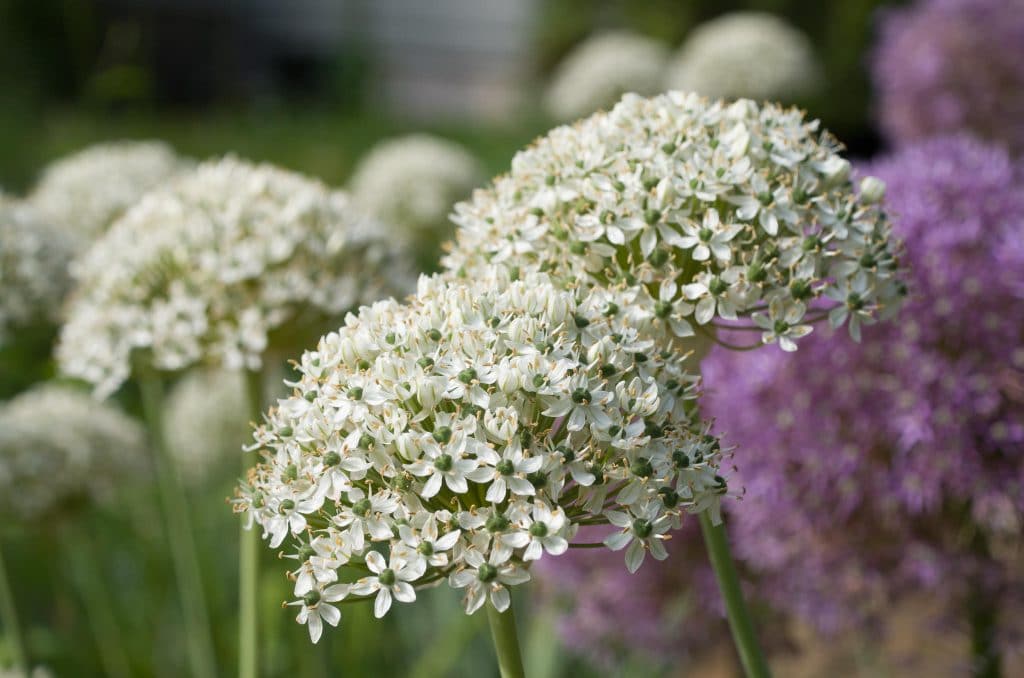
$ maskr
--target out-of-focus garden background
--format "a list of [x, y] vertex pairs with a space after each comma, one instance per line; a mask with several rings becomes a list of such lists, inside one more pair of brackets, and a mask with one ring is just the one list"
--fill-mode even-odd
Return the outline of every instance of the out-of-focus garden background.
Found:
[[[565, 75], [572, 52], [591, 35], [627, 31], [659, 42], [668, 62], [701, 25], [733, 11], [770, 12], [804, 34], [813, 60], [799, 87], [779, 91], [785, 102], [801, 105], [845, 144], [852, 159], [870, 159], [890, 150], [879, 125], [878, 88], [870, 79], [870, 61], [884, 13], [904, 4], [867, 0], [726, 2], [707, 0], [292, 0], [0, 0], [0, 190], [15, 195], [30, 194], [48, 163], [98, 142], [160, 139], [181, 156], [200, 160], [230, 153], [312, 175], [333, 186], [356, 188], [352, 173], [373, 148], [387, 139], [422, 132], [458, 143], [476, 159], [475, 186], [508, 169], [515, 152], [552, 127], [612, 104], [622, 92], [644, 84], [644, 73], [626, 74], [631, 84], [591, 107], [557, 91], [562, 75], [572, 83], [616, 69], [614, 64]], [[116, 499], [87, 507], [63, 507], [37, 522], [0, 521], [0, 542], [31, 661], [58, 676], [103, 676], [119, 665], [128, 676], [186, 676], [183, 633], [159, 503], [145, 473], [117, 486]], [[344, 623], [315, 646], [281, 603], [294, 597], [280, 567], [266, 566], [260, 584], [262, 673], [267, 676], [487, 676], [496, 673], [483, 615], [464, 616], [456, 593], [443, 586], [378, 621], [366, 605], [343, 606]], [[675, 653], [624, 632], [618, 643], [607, 637], [607, 628], [648, 625], [630, 605], [596, 604], [563, 621], [565, 592], [601, 597], [592, 587], [621, 587], [621, 578], [584, 581], [585, 570], [559, 571], [520, 602], [521, 629], [528, 676], [738, 676], [722, 618], [688, 618], [686, 596], [656, 623], [701, 637], [702, 646]], [[940, 617], [925, 590], [892, 610], [882, 639], [857, 628], [823, 639], [811, 625], [775, 615], [768, 600], [759, 618], [780, 676], [961, 674], [972, 638]], [[237, 482], [236, 448], [222, 441], [220, 459], [186, 483], [221, 676], [234, 673], [237, 520], [227, 502]], [[54, 329], [26, 329], [0, 351], [0, 398], [8, 399], [57, 374], [50, 352]], [[447, 227], [433, 222], [420, 266], [430, 269]], [[132, 416], [139, 416], [138, 393], [129, 385], [114, 400]], [[0, 674], [11, 653], [8, 637], [0, 634]], [[587, 639], [601, 638], [607, 652], [587, 649]], [[188, 430], [189, 414], [168, 425]], [[1009, 657], [1003, 675], [1023, 669]], [[652, 94], [670, 85], [643, 86]]]

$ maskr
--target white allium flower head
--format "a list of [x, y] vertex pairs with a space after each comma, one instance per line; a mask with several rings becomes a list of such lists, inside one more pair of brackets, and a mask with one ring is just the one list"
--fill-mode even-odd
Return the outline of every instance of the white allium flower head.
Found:
[[414, 234], [435, 229], [445, 224], [454, 203], [469, 196], [473, 188], [483, 182], [484, 171], [477, 159], [461, 145], [446, 139], [425, 134], [413, 134], [383, 141], [373, 147], [357, 166], [349, 183], [353, 204], [369, 214]]
[[63, 298], [69, 286], [68, 265], [73, 253], [73, 245], [66, 236], [46, 222], [27, 204], [0, 194], [0, 347], [15, 329], [40, 323], [56, 323]]
[[793, 351], [797, 339], [811, 331], [810, 322], [828, 314], [836, 327], [848, 320], [851, 333], [858, 337], [861, 324], [896, 310], [903, 295], [889, 222], [875, 190], [863, 198], [849, 180], [849, 163], [839, 155], [839, 144], [798, 110], [744, 100], [728, 104], [689, 93], [671, 92], [650, 99], [628, 94], [613, 110], [555, 130], [515, 156], [510, 172], [456, 207], [457, 243], [443, 262], [451, 274], [474, 278], [496, 264], [515, 276], [533, 270], [547, 271], [555, 278], [615, 291], [635, 326], [671, 337], [712, 336], [715, 326], [745, 326], [760, 331], [760, 339]]
[[748, 98], [756, 100], [778, 100], [789, 102], [814, 92], [821, 86], [822, 77], [811, 42], [802, 32], [772, 14], [752, 11], [729, 13], [700, 25], [692, 31], [668, 67], [666, 79], [668, 88], [696, 92], [712, 98]]
[[140, 424], [111, 406], [97, 402], [87, 393], [65, 386], [44, 383], [0, 405], [0, 514], [16, 521], [30, 521], [46, 518], [67, 510], [73, 510], [81, 501], [105, 500], [117, 485], [128, 477], [145, 471], [145, 436]]
[[242, 444], [251, 432], [251, 416], [246, 396], [246, 385], [241, 372], [232, 371], [195, 369], [183, 376], [169, 393], [165, 409], [167, 442], [185, 481], [191, 484], [199, 484], [207, 480], [227, 459], [238, 460]]
[[551, 116], [558, 120], [569, 121], [611, 106], [626, 92], [634, 92], [643, 95], [655, 94], [661, 90], [666, 66], [670, 57], [669, 49], [658, 40], [626, 31], [609, 31], [595, 34], [576, 46], [558, 66], [546, 91], [544, 105]]
[[[270, 410], [253, 446], [263, 457], [241, 488], [235, 507], [260, 526], [272, 549], [284, 546], [294, 561], [295, 603], [315, 642], [325, 621], [335, 626], [341, 614], [332, 603], [347, 597], [373, 598], [378, 618], [394, 601], [413, 602], [417, 588], [442, 582], [465, 591], [464, 606], [472, 614], [488, 601], [500, 611], [509, 607], [509, 587], [527, 582], [532, 561], [565, 552], [580, 523], [618, 526], [606, 543], [613, 550], [624, 549], [627, 566], [636, 571], [647, 553], [662, 560], [667, 531], [679, 526], [683, 513], [716, 512], [727, 485], [716, 473], [723, 451], [685, 402], [695, 397], [696, 380], [685, 372], [679, 352], [662, 352], [640, 336], [604, 290], [585, 292], [557, 286], [541, 273], [513, 282], [500, 279], [446, 282], [442, 277], [421, 278], [417, 295], [404, 305], [391, 300], [364, 307], [302, 357], [293, 395]], [[355, 582], [342, 579], [341, 568], [355, 568], [364, 574]]]
[[130, 374], [133, 352], [142, 350], [155, 369], [174, 371], [202, 362], [229, 370], [258, 369], [268, 348], [292, 349], [318, 321], [337, 317], [360, 304], [409, 289], [413, 285], [401, 241], [353, 209], [347, 196], [312, 179], [267, 165], [256, 165], [230, 157], [203, 164], [141, 200], [86, 252], [73, 269], [77, 284], [56, 353], [64, 372], [92, 383], [100, 397], [114, 392]]
[[177, 156], [167, 144], [157, 141], [120, 141], [93, 145], [56, 161], [45, 168], [29, 200], [46, 220], [64, 230], [84, 246], [99, 236], [147, 192], [190, 166], [189, 162]]

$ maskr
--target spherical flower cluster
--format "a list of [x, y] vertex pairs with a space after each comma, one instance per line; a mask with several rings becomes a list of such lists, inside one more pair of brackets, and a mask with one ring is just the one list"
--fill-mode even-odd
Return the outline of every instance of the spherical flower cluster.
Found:
[[476, 158], [462, 146], [452, 141], [424, 134], [414, 134], [384, 141], [373, 148], [360, 162], [354, 172], [349, 184], [353, 202], [357, 207], [389, 224], [395, 225], [415, 235], [427, 231], [435, 231], [446, 224], [448, 215], [455, 202], [469, 196], [473, 188], [482, 182], [483, 170]]
[[141, 427], [126, 415], [89, 397], [87, 393], [56, 385], [44, 384], [22, 394], [0, 406], [0, 513], [9, 521], [34, 521], [51, 518], [85, 501], [104, 500], [124, 479], [145, 470], [141, 461], [145, 458], [144, 433]]
[[728, 105], [678, 91], [647, 99], [628, 94], [613, 110], [555, 130], [515, 157], [511, 172], [455, 208], [459, 241], [444, 263], [452, 273], [474, 277], [495, 264], [515, 273], [539, 268], [558, 278], [618, 291], [633, 325], [671, 336], [711, 335], [721, 321], [757, 330], [762, 342], [777, 342], [786, 350], [796, 349], [795, 341], [811, 331], [810, 322], [827, 315], [835, 327], [848, 321], [850, 333], [858, 337], [861, 325], [896, 310], [903, 295], [890, 224], [880, 202], [885, 185], [869, 177], [856, 192], [849, 179], [849, 163], [838, 155], [838, 144], [797, 110], [743, 100]]
[[878, 90], [878, 112], [881, 124], [891, 142], [897, 145], [937, 135], [964, 131], [1007, 145], [1017, 153], [1024, 151], [1024, 12], [1018, 0], [919, 0], [909, 8], [884, 12], [880, 28], [880, 39], [872, 58], [873, 79]]
[[572, 50], [558, 66], [546, 91], [544, 104], [549, 114], [557, 120], [572, 120], [611, 106], [627, 91], [645, 95], [655, 94], [661, 90], [664, 71], [670, 55], [668, 48], [657, 40], [625, 31], [611, 31], [593, 35]]
[[264, 165], [253, 165], [230, 157], [202, 165], [140, 201], [85, 254], [74, 271], [78, 284], [57, 351], [63, 371], [94, 384], [99, 395], [111, 394], [129, 376], [133, 352], [144, 348], [154, 368], [173, 371], [203, 361], [230, 369], [257, 369], [267, 348], [290, 348], [305, 339], [301, 328], [316, 325], [318, 319], [337, 316], [357, 305], [412, 286], [400, 241], [353, 210], [346, 195], [306, 177]]
[[694, 29], [668, 66], [666, 80], [668, 88], [693, 91], [712, 98], [744, 98], [791, 102], [814, 93], [820, 86], [823, 80], [811, 42], [804, 34], [778, 17], [767, 13], [750, 11], [729, 13], [707, 22]]
[[67, 269], [72, 253], [68, 240], [59, 236], [59, 231], [40, 219], [31, 207], [0, 194], [0, 300], [0, 347], [9, 339], [14, 329], [39, 323], [53, 323], [57, 321], [61, 303], [69, 285]]
[[83, 247], [103, 233], [147, 192], [188, 167], [188, 163], [180, 157], [165, 143], [156, 141], [122, 141], [94, 145], [56, 161], [45, 168], [29, 199], [45, 220], [64, 230], [65, 237], [74, 239]]
[[707, 387], [703, 412], [716, 417], [720, 430], [747, 453], [737, 461], [746, 495], [734, 508], [731, 526], [739, 554], [763, 577], [760, 592], [781, 609], [793, 612], [829, 632], [871, 617], [898, 596], [918, 591], [949, 604], [952, 614], [961, 615], [970, 587], [980, 587], [986, 600], [1001, 601], [1000, 625], [1024, 627], [1024, 569], [995, 557], [1007, 542], [1019, 553], [1024, 514], [1024, 243], [1024, 164], [1010, 160], [1005, 151], [965, 138], [950, 138], [913, 145], [866, 168], [887, 181], [900, 235], [907, 241], [912, 293], [898, 323], [872, 328], [870, 341], [860, 346], [841, 337], [812, 339], [789, 360], [765, 351], [743, 356], [713, 353], [702, 365]]
[[[417, 295], [404, 305], [388, 300], [363, 309], [302, 357], [293, 397], [279, 401], [255, 436], [263, 458], [243, 486], [236, 506], [261, 526], [273, 549], [287, 542], [299, 616], [316, 642], [324, 623], [337, 624], [341, 613], [333, 604], [344, 598], [373, 598], [376, 616], [384, 616], [394, 600], [408, 603], [416, 599], [416, 588], [447, 581], [452, 588], [463, 589], [466, 613], [476, 612], [487, 600], [501, 612], [509, 606], [509, 587], [529, 581], [531, 562], [567, 551], [579, 525], [610, 524], [616, 528], [603, 543], [614, 551], [623, 550], [630, 571], [639, 569], [646, 553], [663, 560], [669, 531], [679, 527], [684, 512], [711, 511], [714, 519], [727, 482], [716, 472], [723, 450], [692, 413], [695, 382], [684, 370], [680, 353], [659, 350], [629, 325], [610, 294], [559, 288], [540, 274], [513, 283], [495, 277], [466, 284], [422, 277]], [[342, 580], [340, 568], [361, 569], [363, 576], [354, 582]]]
[[236, 468], [241, 444], [250, 432], [252, 423], [243, 375], [239, 371], [205, 370], [194, 370], [185, 375], [170, 392], [165, 405], [166, 433], [168, 447], [175, 457], [184, 480], [193, 485], [208, 481], [228, 458], [234, 461], [230, 468]]

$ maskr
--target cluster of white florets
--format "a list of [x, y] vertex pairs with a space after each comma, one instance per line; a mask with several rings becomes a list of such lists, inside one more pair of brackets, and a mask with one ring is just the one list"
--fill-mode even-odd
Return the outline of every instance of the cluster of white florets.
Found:
[[[335, 626], [341, 614], [333, 604], [345, 598], [375, 598], [376, 616], [385, 614], [393, 601], [413, 602], [417, 588], [443, 582], [465, 591], [464, 608], [472, 614], [489, 600], [499, 611], [509, 607], [509, 587], [528, 581], [531, 561], [566, 551], [579, 525], [610, 524], [619, 528], [604, 542], [611, 550], [625, 549], [628, 568], [635, 572], [646, 554], [666, 558], [663, 542], [685, 512], [716, 511], [727, 484], [716, 472], [723, 452], [694, 414], [695, 380], [684, 371], [682, 353], [662, 350], [632, 327], [612, 293], [560, 288], [541, 273], [512, 282], [499, 276], [467, 282], [422, 277], [417, 295], [404, 305], [389, 299], [363, 308], [302, 357], [293, 396], [273, 407], [255, 437], [262, 460], [243, 485], [236, 507], [261, 526], [273, 549], [287, 543], [299, 616], [315, 642], [325, 621]], [[343, 579], [341, 568], [364, 573], [354, 582]]]
[[72, 255], [71, 245], [58, 231], [40, 218], [30, 206], [0, 194], [0, 347], [16, 328], [57, 321], [62, 301], [69, 285], [67, 267]]
[[670, 57], [669, 49], [659, 41], [645, 36], [624, 31], [611, 31], [593, 35], [574, 48], [559, 65], [547, 89], [544, 104], [549, 114], [558, 120], [572, 120], [612, 106], [626, 91], [645, 95], [654, 94], [661, 90], [665, 69]]
[[728, 14], [702, 24], [692, 31], [667, 68], [666, 81], [668, 88], [694, 92], [714, 98], [744, 98], [790, 102], [812, 93], [819, 88], [823, 80], [810, 40], [800, 31], [772, 14], [760, 12], [737, 12]]
[[99, 236], [147, 192], [188, 167], [190, 163], [176, 155], [166, 143], [155, 141], [122, 141], [95, 145], [56, 161], [45, 168], [29, 200], [44, 218], [84, 246]]
[[72, 510], [80, 503], [106, 499], [127, 478], [144, 471], [145, 439], [143, 430], [134, 420], [110, 406], [97, 402], [86, 393], [57, 385], [42, 385], [22, 394], [0, 406], [0, 514], [16, 521], [34, 521]]
[[[400, 241], [354, 211], [346, 195], [309, 178], [265, 165], [253, 165], [230, 157], [203, 164], [142, 199], [85, 254], [73, 270], [78, 284], [57, 351], [63, 372], [94, 384], [98, 395], [111, 394], [130, 375], [133, 352], [144, 349], [153, 368], [176, 371], [202, 361], [229, 369], [257, 369], [272, 342], [271, 331], [303, 341], [302, 328], [318, 319], [336, 317], [359, 304], [412, 286]], [[292, 348], [296, 342], [288, 340], [282, 346]]]
[[168, 446], [185, 481], [190, 484], [199, 484], [217, 477], [216, 471], [230, 458], [232, 468], [237, 468], [239, 445], [251, 432], [252, 425], [245, 380], [241, 372], [233, 371], [196, 369], [189, 372], [180, 379], [169, 393], [165, 405], [166, 436]]
[[859, 337], [860, 325], [895, 310], [906, 291], [897, 276], [896, 246], [890, 236], [891, 226], [880, 202], [885, 185], [868, 177], [856, 191], [849, 178], [850, 164], [839, 155], [838, 143], [798, 110], [740, 100], [730, 105], [677, 91], [647, 99], [628, 94], [613, 110], [555, 130], [515, 157], [510, 172], [456, 207], [457, 244], [444, 263], [453, 274], [474, 278], [499, 265], [515, 276], [533, 270], [547, 271], [555, 278], [616, 291], [633, 325], [669, 336], [713, 335], [716, 326], [758, 329], [761, 341], [793, 351], [797, 339], [811, 331], [811, 322], [827, 314], [835, 327], [848, 321], [851, 334]]
[[413, 234], [436, 229], [445, 224], [452, 206], [459, 200], [466, 198], [485, 176], [477, 159], [462, 146], [452, 141], [424, 134], [414, 134], [384, 141], [373, 148], [355, 169], [349, 187], [354, 205], [369, 214]]

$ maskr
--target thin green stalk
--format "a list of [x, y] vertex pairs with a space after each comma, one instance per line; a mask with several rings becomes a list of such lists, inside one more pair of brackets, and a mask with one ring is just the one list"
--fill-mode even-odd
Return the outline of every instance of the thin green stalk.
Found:
[[[259, 569], [259, 551], [260, 543], [259, 534], [255, 526], [245, 530], [244, 521], [240, 530], [239, 557], [239, 678], [255, 678], [258, 674], [258, 619], [257, 600]], [[246, 387], [250, 416], [254, 422], [259, 422], [262, 412], [262, 390], [263, 384], [262, 373], [257, 371], [246, 371]], [[252, 463], [247, 456], [242, 456], [242, 473], [244, 478]]]
[[514, 611], [512, 605], [504, 612], [498, 612], [488, 601], [485, 605], [487, 611], [488, 619], [497, 656], [501, 678], [525, 678], [525, 674], [517, 634]]
[[[979, 580], [971, 581], [967, 601], [967, 610], [970, 627], [971, 655], [971, 675], [977, 678], [1002, 678], [1002, 657], [997, 641], [999, 611], [997, 602]], [[987, 540], [983, 532], [975, 527], [970, 549], [980, 558], [987, 559], [991, 557]]]
[[4, 631], [9, 640], [9, 644], [13, 655], [14, 668], [28, 676], [28, 655], [19, 623], [12, 591], [3, 557], [2, 549], [0, 549], [0, 622], [2, 622]]
[[700, 513], [699, 519], [704, 539], [715, 575], [726, 606], [727, 615], [734, 642], [747, 678], [770, 678], [770, 672], [758, 642], [752, 622], [744, 600], [737, 571], [732, 556], [723, 524], [714, 525], [707, 511]]
[[129, 678], [132, 674], [128, 657], [124, 649], [124, 642], [112, 604], [112, 597], [104, 581], [102, 572], [92, 539], [87, 535], [81, 535], [74, 525], [63, 530], [64, 540], [72, 557], [71, 576], [83, 600], [105, 674], [113, 678]]
[[145, 418], [153, 440], [157, 480], [166, 521], [173, 564], [185, 616], [185, 629], [190, 667], [195, 678], [215, 678], [217, 674], [211, 630], [202, 584], [201, 570], [189, 515], [189, 508], [177, 465], [168, 448], [163, 425], [164, 397], [162, 380], [154, 372], [140, 374], [139, 380]]

